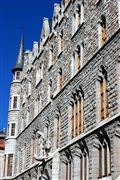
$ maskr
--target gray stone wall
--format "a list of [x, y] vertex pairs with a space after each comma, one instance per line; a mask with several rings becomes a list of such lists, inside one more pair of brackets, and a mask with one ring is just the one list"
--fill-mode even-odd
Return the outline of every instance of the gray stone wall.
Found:
[[[83, 135], [97, 127], [97, 121], [96, 110], [97, 106], [96, 97], [96, 83], [101, 65], [105, 67], [108, 77], [109, 115], [108, 119], [113, 117], [119, 113], [118, 100], [118, 92], [117, 71], [117, 67], [119, 56], [119, 49], [120, 45], [119, 41], [120, 37], [120, 32], [118, 32], [119, 25], [118, 24], [118, 10], [117, 1], [101, 1], [98, 6], [95, 1], [84, 0], [84, 23], [80, 27], [76, 33], [72, 37], [72, 17], [77, 5], [80, 1], [77, 0], [70, 3], [64, 13], [64, 17], [61, 22], [56, 25], [53, 35], [50, 36], [43, 46], [43, 50], [36, 58], [32, 57], [30, 62], [25, 64], [22, 74], [24, 81], [22, 81], [22, 90], [25, 89], [26, 93], [26, 101], [24, 105], [22, 105], [23, 93], [21, 95], [21, 107], [19, 115], [18, 133], [16, 150], [15, 175], [17, 175], [17, 165], [19, 162], [19, 172], [22, 172], [22, 162], [23, 164], [22, 149], [26, 143], [26, 156], [25, 167], [26, 169], [31, 167], [31, 140], [36, 129], [44, 133], [45, 124], [49, 119], [50, 125], [50, 139], [52, 146], [52, 152], [55, 151], [54, 139], [55, 133], [54, 131], [56, 114], [60, 112], [61, 119], [60, 124], [60, 149], [68, 145], [68, 143], [72, 143], [68, 136], [69, 126], [69, 114], [68, 110], [70, 105], [72, 93], [81, 86], [84, 93], [84, 131]], [[82, 69], [71, 79], [71, 57], [73, 52], [78, 44], [80, 44], [84, 41], [84, 57]], [[88, 137], [84, 138], [88, 148], [89, 154], [89, 179], [96, 180], [97, 178], [97, 172], [93, 169], [95, 161], [93, 144], [96, 136], [96, 132], [94, 132]], [[105, 132], [107, 132], [111, 142], [111, 149], [112, 155], [111, 159], [112, 175], [112, 179], [116, 178], [120, 174], [119, 170], [115, 170], [114, 158], [114, 144], [116, 140], [113, 142], [116, 125], [116, 123], [113, 123], [105, 127]], [[102, 14], [106, 15], [107, 33], [107, 43], [100, 49], [98, 49], [98, 23]], [[38, 116], [34, 117], [34, 109], [35, 101], [38, 95], [40, 93], [42, 100], [42, 109]], [[63, 89], [57, 94], [57, 81], [58, 73], [60, 68], [62, 68], [63, 76]], [[64, 45], [64, 51], [58, 56], [58, 38], [61, 31], [63, 29]], [[43, 62], [43, 78], [36, 87], [36, 69]], [[51, 44], [53, 44], [54, 50], [54, 58], [52, 67], [49, 70], [49, 48]], [[48, 103], [48, 88], [50, 79], [52, 79], [53, 89], [53, 97]], [[29, 120], [30, 124], [26, 127], [26, 114], [29, 107], [30, 113]], [[31, 81], [31, 94], [28, 98], [27, 93], [28, 81]], [[21, 149], [19, 159], [17, 157], [18, 149]], [[63, 151], [60, 151], [60, 156], [62, 156]], [[24, 124], [22, 129], [22, 123]]]

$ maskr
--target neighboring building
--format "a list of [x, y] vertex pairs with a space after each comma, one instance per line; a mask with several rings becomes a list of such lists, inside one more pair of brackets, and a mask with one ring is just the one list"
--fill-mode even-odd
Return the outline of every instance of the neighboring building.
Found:
[[12, 71], [13, 73], [13, 80], [11, 84], [9, 113], [8, 118], [8, 135], [6, 139], [4, 166], [4, 175], [3, 179], [28, 180], [42, 179], [63, 180], [111, 180], [120, 179], [120, 0], [62, 0], [61, 5], [55, 4], [54, 8], [53, 19], [50, 21], [44, 17], [40, 43], [34, 42], [32, 51], [24, 51], [23, 35], [22, 37], [19, 52], [16, 64]]
[[4, 163], [4, 158], [5, 144], [5, 139], [6, 135], [5, 132], [1, 131], [0, 132], [0, 179], [2, 179], [3, 175], [4, 165], [3, 167]]

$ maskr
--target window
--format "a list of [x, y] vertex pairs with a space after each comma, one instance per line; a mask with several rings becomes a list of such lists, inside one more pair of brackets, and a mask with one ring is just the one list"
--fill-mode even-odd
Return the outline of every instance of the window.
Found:
[[98, 118], [97, 117], [97, 121], [98, 123], [103, 120], [107, 118], [108, 118], [109, 114], [109, 103], [108, 88], [108, 77], [107, 72], [103, 65], [101, 65], [101, 67], [99, 69], [98, 76], [96, 84], [96, 106], [97, 104], [96, 109], [96, 114]]
[[28, 96], [32, 95], [31, 94], [31, 82], [29, 80], [28, 85]]
[[4, 166], [3, 177], [5, 176], [6, 166], [6, 155], [4, 155]]
[[103, 120], [108, 117], [108, 89], [107, 74], [105, 70], [102, 74], [101, 72], [101, 76], [99, 76], [99, 82], [100, 96], [100, 101], [99, 99], [100, 103], [100, 114], [101, 120]]
[[19, 97], [15, 96], [13, 98], [13, 109], [17, 109], [18, 108], [17, 105], [18, 98]]
[[33, 136], [32, 143], [32, 163], [35, 163], [36, 161], [35, 156], [36, 158], [39, 157], [43, 158], [43, 157], [45, 154], [44, 147], [43, 149], [44, 144], [45, 140], [44, 142], [43, 132], [41, 132], [37, 130], [38, 131], [35, 131]]
[[85, 152], [83, 152], [80, 156], [79, 160], [80, 174], [80, 180], [84, 179], [85, 180], [89, 179], [88, 178], [88, 171], [87, 173], [88, 169], [88, 154]]
[[53, 50], [53, 45], [51, 45], [49, 52], [49, 68], [52, 66], [53, 62], [54, 55]]
[[9, 137], [9, 129], [10, 125], [8, 123], [8, 127], [7, 134]]
[[76, 63], [77, 71], [81, 70], [80, 69], [80, 46], [78, 44], [76, 51]]
[[20, 78], [20, 72], [18, 70], [16, 73], [16, 80], [19, 80]]
[[79, 44], [74, 52], [73, 51], [72, 58], [72, 77], [82, 68], [83, 64], [83, 60], [84, 54], [83, 55], [84, 51], [84, 43], [82, 42], [80, 46]]
[[66, 163], [66, 180], [72, 180], [72, 167], [71, 160], [68, 160]]
[[11, 136], [15, 136], [15, 123], [12, 123], [11, 126]]
[[39, 114], [41, 110], [41, 96], [39, 94], [35, 102], [35, 106], [34, 110], [35, 112], [35, 116]]
[[110, 145], [105, 141], [101, 144], [100, 144], [98, 149], [99, 153], [99, 172], [98, 177], [101, 178], [107, 176], [109, 176], [111, 173], [111, 169], [110, 154]]
[[107, 39], [106, 28], [106, 19], [104, 15], [102, 15], [100, 20], [99, 23], [98, 32], [99, 44], [99, 48], [100, 48], [105, 44]]
[[26, 117], [26, 126], [29, 122], [30, 114], [30, 109], [28, 107]]
[[76, 16], [76, 21], [77, 25], [75, 26], [77, 26], [77, 30], [80, 26], [81, 22], [81, 6], [79, 4], [77, 7]]
[[63, 85], [63, 78], [62, 73], [62, 69], [60, 68], [58, 75], [58, 89], [61, 90]]
[[52, 98], [53, 96], [53, 95], [52, 82], [52, 80], [50, 80], [49, 87], [49, 98]]
[[26, 93], [27, 92], [23, 91], [23, 100], [22, 104], [24, 104], [26, 100]]
[[36, 76], [36, 86], [40, 81], [42, 78], [43, 80], [43, 65], [39, 65], [41, 66], [38, 68], [37, 67]]
[[7, 172], [7, 176], [12, 176], [12, 172], [13, 162], [13, 154], [8, 154], [8, 161]]
[[84, 129], [84, 105], [83, 100], [84, 102], [83, 97], [83, 92], [82, 94], [80, 93], [81, 94], [76, 94], [75, 93], [73, 102], [72, 107], [72, 138], [73, 138], [77, 136], [81, 133], [83, 133]]
[[64, 45], [63, 32], [63, 30], [62, 30], [59, 36], [59, 54], [63, 51]]
[[16, 71], [14, 75], [13, 74], [13, 79], [16, 80], [20, 80], [20, 71]]
[[13, 97], [10, 97], [9, 106], [10, 111], [11, 110], [12, 98]]
[[36, 132], [33, 138], [33, 154], [32, 158], [33, 156], [32, 163], [35, 163], [36, 161], [34, 157], [37, 155], [38, 151], [37, 147], [38, 149], [38, 139], [39, 141], [38, 136]]
[[57, 118], [57, 133], [56, 131], [57, 135], [56, 148], [59, 148], [60, 144], [60, 115], [58, 115]]
[[101, 98], [100, 96], [101, 110], [101, 120], [103, 120], [108, 117], [108, 90], [107, 83], [107, 79], [103, 78], [101, 78], [100, 85], [100, 92]]
[[73, 15], [72, 26], [72, 35], [74, 35], [74, 34], [79, 28], [82, 23], [83, 23], [84, 19], [84, 3], [83, 2], [80, 4], [78, 4], [76, 10]]

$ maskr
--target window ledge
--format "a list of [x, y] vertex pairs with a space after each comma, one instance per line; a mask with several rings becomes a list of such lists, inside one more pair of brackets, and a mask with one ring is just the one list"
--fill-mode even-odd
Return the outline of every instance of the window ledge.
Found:
[[71, 3], [71, 0], [69, 0], [69, 1], [65, 7], [63, 12], [65, 13], [66, 12], [68, 8]]
[[58, 24], [58, 21], [57, 21], [54, 26], [53, 29], [55, 30]]
[[103, 1], [101, 0], [96, 0], [98, 1], [94, 4], [97, 6]]
[[4, 139], [7, 140], [12, 139], [16, 139], [16, 136], [8, 136]]
[[[69, 147], [70, 146], [71, 146], [80, 140], [82, 140], [82, 139], [87, 137], [94, 133], [95, 133], [100, 129], [102, 128], [100, 127], [104, 127], [109, 124], [110, 124], [114, 121], [115, 121], [119, 120], [120, 116], [120, 113], [119, 113], [114, 116], [110, 118], [103, 120], [105, 121], [101, 124], [98, 124], [97, 126], [90, 130], [86, 132], [85, 131], [79, 135], [77, 136], [73, 139], [69, 140], [68, 144], [62, 147], [60, 150], [61, 151]], [[99, 179], [102, 180], [112, 180], [110, 179], [104, 179], [109, 177], [103, 177], [105, 178]], [[112, 176], [108, 176], [110, 177]]]
[[35, 88], [37, 88], [42, 81], [42, 77], [36, 84]]
[[19, 111], [19, 109], [10, 109], [9, 112], [15, 111]]
[[83, 27], [84, 23], [83, 21], [82, 23], [74, 33], [74, 35], [73, 33], [71, 39], [73, 39], [81, 28]]
[[61, 54], [62, 56], [63, 50], [58, 54], [57, 58], [60, 58]]
[[17, 80], [13, 80], [13, 82], [21, 82], [20, 78], [19, 80], [15, 79]]
[[98, 177], [99, 180], [112, 180], [112, 177], [111, 176], [108, 176], [104, 177]]
[[64, 19], [64, 17], [62, 13], [60, 20], [59, 21], [59, 26], [61, 24]]
[[28, 94], [27, 98], [29, 99], [31, 95], [32, 94]]
[[23, 103], [22, 101], [22, 106], [26, 105], [25, 104], [25, 100]]
[[[40, 57], [44, 51], [44, 49], [42, 48], [38, 56], [38, 60]], [[33, 64], [33, 63], [32, 62], [32, 64]]]
[[53, 65], [52, 63], [48, 68], [48, 72], [49, 71], [52, 69]]

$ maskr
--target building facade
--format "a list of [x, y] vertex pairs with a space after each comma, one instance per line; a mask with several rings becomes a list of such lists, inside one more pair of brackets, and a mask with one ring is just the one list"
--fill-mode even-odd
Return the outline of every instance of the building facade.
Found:
[[6, 139], [4, 162], [4, 174], [3, 179], [24, 180], [33, 180], [37, 179], [54, 180], [115, 180], [120, 179], [120, 50], [120, 0], [62, 0], [61, 4], [55, 4], [52, 21], [47, 18], [43, 18], [43, 25], [41, 35], [40, 42], [34, 42], [32, 51], [28, 50], [24, 52], [24, 38], [21, 39], [20, 48], [15, 66], [12, 71], [13, 73], [13, 81], [11, 82], [9, 114], [8, 119], [8, 135]]
[[1, 131], [0, 132], [0, 178], [1, 180], [3, 176], [4, 166], [3, 168], [4, 161], [4, 157], [5, 143], [5, 139], [6, 135], [5, 132]]

